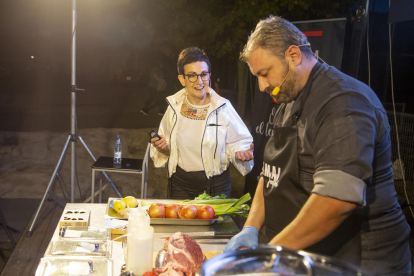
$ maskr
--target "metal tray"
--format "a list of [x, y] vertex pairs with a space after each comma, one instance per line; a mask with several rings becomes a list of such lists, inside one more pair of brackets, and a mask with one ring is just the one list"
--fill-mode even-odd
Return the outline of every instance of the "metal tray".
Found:
[[[223, 220], [220, 216], [219, 218], [210, 220], [202, 219], [166, 219], [160, 218], [156, 219], [152, 218], [150, 220], [152, 225], [180, 225], [197, 226], [201, 226], [210, 225], [216, 222], [216, 221]], [[114, 210], [110, 206], [114, 201], [120, 198], [109, 198], [105, 213], [105, 218], [111, 218], [127, 220], [128, 218], [123, 217]], [[167, 204], [171, 202], [175, 202], [177, 200], [167, 200], [151, 199], [149, 200], [141, 200], [143, 207], [149, 207], [151, 203], [163, 203]]]

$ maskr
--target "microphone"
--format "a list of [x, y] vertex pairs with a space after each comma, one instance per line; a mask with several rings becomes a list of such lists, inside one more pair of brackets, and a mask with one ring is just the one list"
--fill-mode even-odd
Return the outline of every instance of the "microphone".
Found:
[[275, 96], [280, 92], [280, 88], [288, 76], [290, 72], [290, 64], [289, 66], [289, 70], [287, 74], [283, 80], [280, 85], [274, 88], [271, 94], [274, 96]]

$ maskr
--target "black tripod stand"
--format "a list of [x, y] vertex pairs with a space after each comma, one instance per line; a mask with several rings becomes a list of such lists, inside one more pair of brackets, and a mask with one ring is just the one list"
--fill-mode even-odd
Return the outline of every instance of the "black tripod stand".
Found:
[[[34, 226], [41, 209], [48, 195], [63, 207], [67, 204], [54, 193], [55, 184], [55, 180], [57, 176], [62, 188], [63, 193], [65, 193], [60, 176], [63, 160], [67, 152], [69, 144], [71, 144], [71, 189], [70, 193], [71, 203], [75, 203], [76, 161], [76, 144], [78, 139], [95, 162], [96, 159], [80, 136], [77, 135], [76, 130], [76, 92], [85, 90], [76, 88], [76, 0], [72, 0], [72, 37], [71, 58], [72, 62], [71, 67], [71, 82], [72, 86], [71, 91], [71, 133], [67, 139], [61, 155], [55, 168], [44, 195], [37, 209], [33, 220], [27, 232], [27, 236], [32, 236]], [[102, 172], [120, 198], [122, 196], [117, 189], [114, 184], [109, 178], [105, 172]], [[96, 192], [97, 195], [100, 192]]]

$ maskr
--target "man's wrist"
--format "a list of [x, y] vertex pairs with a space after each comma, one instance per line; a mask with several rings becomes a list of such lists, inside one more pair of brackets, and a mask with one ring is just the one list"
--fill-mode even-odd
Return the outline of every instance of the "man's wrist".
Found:
[[255, 231], [258, 235], [259, 232], [257, 228], [253, 226], [247, 226], [243, 227], [243, 229], [247, 229], [250, 231], [256, 230]]
[[252, 228], [256, 229], [257, 233], [259, 233], [260, 228], [257, 227], [253, 225], [249, 224], [246, 223], [243, 227], [243, 229], [242, 230], [246, 228]]

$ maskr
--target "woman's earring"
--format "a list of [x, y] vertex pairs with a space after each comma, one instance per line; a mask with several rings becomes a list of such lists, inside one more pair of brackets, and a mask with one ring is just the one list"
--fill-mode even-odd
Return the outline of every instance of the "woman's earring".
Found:
[[209, 85], [207, 89], [206, 93], [210, 93], [211, 81], [209, 78]]

